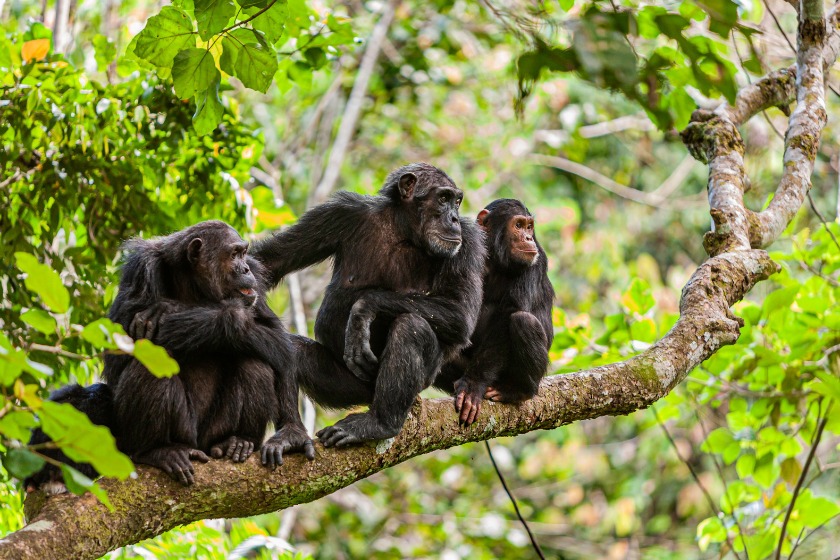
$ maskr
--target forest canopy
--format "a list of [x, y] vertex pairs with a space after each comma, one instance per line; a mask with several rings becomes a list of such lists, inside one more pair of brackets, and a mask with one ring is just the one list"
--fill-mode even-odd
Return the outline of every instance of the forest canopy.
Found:
[[[0, 0], [0, 291], [0, 557], [148, 558], [516, 558], [536, 555], [481, 442], [486, 439], [524, 518], [546, 556], [571, 559], [832, 558], [840, 555], [840, 305], [838, 89], [834, 63], [840, 50], [840, 20], [829, 2], [708, 0], [648, 4], [629, 0], [604, 2], [227, 0], [125, 1]], [[160, 377], [176, 374], [177, 365], [160, 346], [132, 338], [105, 317], [116, 293], [123, 240], [167, 234], [205, 219], [224, 219], [251, 242], [288, 225], [337, 190], [374, 195], [390, 170], [414, 160], [444, 168], [465, 193], [460, 215], [473, 219], [494, 198], [520, 198], [533, 213], [555, 292], [550, 370], [538, 397], [521, 405], [489, 405], [473, 428], [460, 428], [449, 396], [427, 389], [399, 437], [385, 445], [319, 451], [311, 465], [294, 456], [273, 476], [252, 459], [239, 467], [222, 460], [199, 466], [193, 494], [117, 451], [111, 434], [74, 409], [45, 399], [58, 386], [99, 381], [105, 353], [129, 353]], [[309, 336], [331, 269], [322, 264], [291, 275], [268, 298], [289, 329]], [[27, 496], [21, 481], [50, 459], [26, 442], [35, 427], [41, 427], [71, 459], [90, 462], [104, 477], [96, 482], [63, 465], [69, 494], [48, 499], [41, 491]], [[304, 420], [318, 430], [344, 415], [304, 404]]]

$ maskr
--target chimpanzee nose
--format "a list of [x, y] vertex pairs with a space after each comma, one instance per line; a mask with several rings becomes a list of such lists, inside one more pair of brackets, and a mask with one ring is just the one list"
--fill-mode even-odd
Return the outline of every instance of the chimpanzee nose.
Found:
[[458, 223], [458, 217], [454, 215], [451, 215], [450, 218], [452, 223]]

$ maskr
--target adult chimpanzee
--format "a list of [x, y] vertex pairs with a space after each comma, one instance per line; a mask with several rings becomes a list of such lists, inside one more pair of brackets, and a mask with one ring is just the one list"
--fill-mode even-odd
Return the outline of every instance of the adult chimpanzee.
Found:
[[[66, 386], [54, 391], [50, 397], [51, 401], [69, 404], [86, 413], [92, 423], [109, 428], [114, 436], [119, 439], [119, 432], [113, 408], [113, 396], [110, 386], [99, 383], [86, 387], [75, 384]], [[45, 464], [41, 470], [25, 479], [24, 487], [28, 493], [41, 488], [49, 494], [58, 494], [66, 491], [61, 470], [52, 464]], [[90, 464], [77, 462], [70, 459], [58, 448], [42, 447], [39, 453], [69, 465], [90, 478], [96, 478], [99, 474]], [[37, 445], [52, 441], [40, 427], [34, 431], [28, 445]]]
[[299, 350], [297, 378], [303, 390], [316, 401], [331, 408], [344, 408], [360, 404], [371, 404], [369, 412], [353, 414], [317, 433], [326, 447], [386, 438], [398, 434], [418, 393], [431, 384], [441, 365], [455, 356], [468, 342], [480, 310], [480, 287], [485, 254], [480, 231], [471, 223], [459, 218], [458, 211], [463, 195], [446, 172], [426, 163], [413, 163], [390, 173], [377, 196], [365, 196], [347, 192], [336, 193], [329, 201], [305, 213], [295, 225], [258, 244], [253, 253], [272, 273], [272, 283], [277, 283], [284, 275], [333, 256], [333, 275], [316, 318], [315, 331], [317, 342], [298, 336], [295, 340]]
[[297, 411], [297, 389], [291, 369], [291, 345], [281, 323], [265, 302], [265, 270], [246, 251], [248, 245], [231, 226], [219, 221], [206, 221], [161, 238], [150, 240], [136, 239], [128, 242], [119, 292], [109, 314], [110, 319], [122, 325], [133, 338], [147, 338], [164, 347], [179, 363], [181, 373], [170, 378], [156, 378], [138, 361], [128, 356], [106, 356], [104, 376], [114, 392], [114, 410], [121, 432], [119, 446], [137, 462], [157, 466], [185, 484], [194, 482], [192, 459], [204, 461], [225, 455], [240, 463], [261, 445], [268, 422], [273, 420], [279, 431], [262, 445], [262, 463], [275, 467], [282, 462], [283, 451], [303, 449], [311, 459], [315, 452]]
[[480, 316], [469, 347], [455, 360], [446, 365], [434, 385], [445, 390], [455, 390], [455, 405], [460, 413], [460, 421], [468, 425], [475, 421], [480, 411], [482, 398], [503, 402], [518, 402], [536, 396], [539, 383], [549, 367], [548, 351], [553, 340], [551, 313], [554, 291], [547, 275], [547, 261], [545, 253], [536, 239], [533, 216], [519, 200], [499, 199], [488, 205], [477, 217], [478, 225], [486, 231], [487, 263], [483, 286], [483, 298]]

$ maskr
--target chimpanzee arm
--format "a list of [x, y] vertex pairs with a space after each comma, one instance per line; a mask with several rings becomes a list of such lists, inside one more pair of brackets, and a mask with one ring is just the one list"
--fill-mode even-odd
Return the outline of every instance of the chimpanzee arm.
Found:
[[259, 312], [236, 300], [226, 300], [218, 304], [210, 304], [200, 307], [178, 304], [173, 312], [161, 314], [158, 319], [156, 334], [152, 340], [177, 357], [199, 354], [210, 351], [228, 351], [240, 353], [265, 361], [277, 371], [283, 371], [291, 361], [287, 342], [282, 335], [282, 326], [278, 318], [271, 313]]
[[321, 261], [336, 253], [343, 239], [355, 237], [354, 232], [370, 212], [369, 202], [361, 195], [344, 191], [334, 194], [329, 201], [306, 212], [296, 224], [252, 246], [249, 253], [257, 258], [268, 270], [269, 286], [276, 286], [285, 275]]

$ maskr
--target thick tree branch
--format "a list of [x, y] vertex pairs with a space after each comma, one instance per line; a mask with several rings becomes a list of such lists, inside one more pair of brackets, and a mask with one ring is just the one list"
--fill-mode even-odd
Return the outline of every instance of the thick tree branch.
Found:
[[825, 117], [822, 94], [823, 63], [837, 58], [837, 18], [832, 14], [828, 33], [812, 20], [800, 28], [797, 93], [798, 103], [786, 141], [785, 176], [777, 191], [778, 205], [769, 207], [766, 215], [749, 213], [743, 206], [743, 145], [737, 127], [763, 108], [791, 101], [794, 93], [789, 79], [776, 72], [740, 92], [735, 108], [724, 106], [713, 112], [698, 112], [682, 136], [692, 154], [710, 164], [709, 197], [716, 230], [707, 234], [706, 245], [712, 257], [700, 266], [683, 289], [678, 323], [659, 341], [643, 353], [624, 361], [575, 373], [548, 377], [543, 381], [537, 397], [518, 406], [486, 403], [477, 422], [467, 429], [458, 425], [451, 398], [417, 401], [399, 437], [372, 445], [341, 450], [318, 448], [316, 460], [308, 462], [300, 456], [290, 456], [275, 473], [261, 467], [255, 457], [238, 465], [225, 460], [196, 465], [196, 485], [185, 488], [154, 469], [139, 467], [136, 481], [102, 480], [116, 511], [110, 512], [90, 494], [84, 496], [60, 495], [47, 500], [43, 493], [30, 494], [25, 505], [31, 524], [0, 541], [0, 558], [48, 558], [56, 560], [99, 557], [107, 551], [160, 534], [179, 525], [206, 518], [250, 516], [308, 502], [417, 455], [466, 443], [561, 426], [575, 421], [607, 415], [626, 414], [647, 407], [669, 393], [693, 369], [722, 346], [736, 342], [742, 322], [729, 309], [757, 283], [779, 269], [760, 247], [771, 243], [799, 207], [809, 184], [809, 178]]

